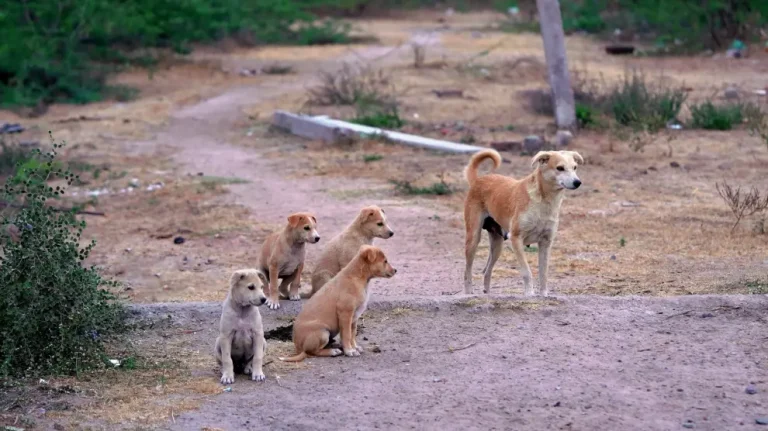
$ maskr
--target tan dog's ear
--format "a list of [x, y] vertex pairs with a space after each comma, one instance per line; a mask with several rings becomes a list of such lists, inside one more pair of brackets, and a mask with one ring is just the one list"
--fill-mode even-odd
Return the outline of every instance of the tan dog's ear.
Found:
[[583, 158], [578, 152], [574, 151], [568, 151], [568, 153], [572, 155], [573, 158], [577, 163], [582, 164], [584, 163], [584, 159]]
[[265, 274], [262, 271], [256, 270], [258, 278], [262, 281], [263, 286], [267, 286], [269, 283], [267, 278]]
[[533, 157], [532, 161], [531, 166], [534, 167], [539, 163], [543, 164], [548, 162], [550, 158], [551, 154], [550, 152], [546, 151], [540, 151]]
[[364, 246], [364, 247], [361, 251], [362, 257], [365, 262], [370, 264], [375, 262], [377, 257], [377, 250], [375, 247], [369, 246]]
[[303, 216], [295, 214], [294, 215], [290, 215], [287, 219], [289, 223], [289, 225], [294, 227], [299, 225]]
[[311, 215], [310, 216], [310, 217], [313, 222], [313, 223], [317, 224], [317, 220], [315, 216]]
[[245, 277], [245, 273], [240, 270], [236, 270], [232, 275], [230, 279], [230, 288], [232, 288], [241, 280]]

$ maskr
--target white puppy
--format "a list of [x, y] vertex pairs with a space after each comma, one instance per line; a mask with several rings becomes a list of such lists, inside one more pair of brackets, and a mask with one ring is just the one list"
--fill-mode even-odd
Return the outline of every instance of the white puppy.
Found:
[[235, 369], [251, 376], [253, 381], [262, 381], [266, 379], [262, 370], [263, 358], [266, 351], [266, 344], [261, 317], [257, 307], [265, 303], [267, 299], [264, 293], [264, 286], [269, 284], [266, 277], [262, 272], [255, 269], [242, 269], [234, 272], [230, 280], [230, 289], [226, 299], [223, 303], [219, 335], [216, 341], [215, 350], [215, 356], [222, 370], [221, 384], [230, 384], [234, 382], [234, 375]]

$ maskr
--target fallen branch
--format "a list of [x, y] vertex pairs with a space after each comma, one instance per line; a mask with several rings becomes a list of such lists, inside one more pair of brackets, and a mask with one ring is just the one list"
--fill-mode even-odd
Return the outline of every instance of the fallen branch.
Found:
[[688, 310], [683, 312], [674, 314], [666, 317], [666, 319], [671, 319], [671, 318], [689, 314], [696, 311], [697, 310]]
[[[105, 212], [95, 211], [75, 210], [75, 208], [48, 207], [54, 211], [59, 212], [70, 212], [75, 211], [76, 214], [83, 215], [102, 216], [106, 216]], [[7, 208], [5, 207], [21, 209], [30, 207], [27, 205], [17, 204], [4, 201], [0, 201], [0, 208]]]

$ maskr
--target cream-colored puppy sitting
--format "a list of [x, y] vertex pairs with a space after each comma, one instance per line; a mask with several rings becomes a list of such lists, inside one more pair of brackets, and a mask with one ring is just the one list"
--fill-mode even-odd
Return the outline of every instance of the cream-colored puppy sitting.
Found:
[[268, 283], [266, 276], [261, 272], [255, 269], [245, 269], [234, 272], [230, 280], [230, 290], [223, 304], [219, 332], [215, 347], [215, 356], [222, 370], [221, 384], [230, 384], [234, 382], [234, 374], [235, 370], [241, 371], [245, 374], [250, 374], [252, 381], [262, 381], [266, 379], [262, 370], [263, 358], [266, 351], [266, 344], [260, 312], [257, 307], [265, 303], [267, 299], [264, 293], [264, 288]]
[[355, 219], [343, 232], [332, 238], [323, 251], [313, 271], [311, 279], [312, 288], [311, 295], [315, 293], [346, 266], [358, 253], [361, 246], [366, 245], [372, 245], [375, 238], [389, 239], [395, 234], [388, 223], [383, 209], [375, 205], [363, 208]]
[[329, 347], [329, 342], [340, 333], [343, 352], [346, 356], [358, 356], [362, 350], [356, 343], [357, 325], [358, 318], [365, 312], [370, 296], [369, 282], [372, 278], [379, 277], [391, 278], [397, 272], [389, 263], [383, 251], [377, 247], [365, 245], [361, 247], [356, 257], [322, 289], [304, 304], [294, 323], [293, 330], [293, 339], [297, 355], [287, 358], [280, 358], [280, 360], [292, 362], [302, 361], [308, 356], [337, 356], [342, 354], [341, 350]]

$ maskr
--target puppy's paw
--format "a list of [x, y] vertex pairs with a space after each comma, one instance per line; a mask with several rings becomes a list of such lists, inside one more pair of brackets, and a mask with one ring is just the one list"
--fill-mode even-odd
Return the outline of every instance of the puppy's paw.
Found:
[[269, 309], [274, 310], [276, 310], [280, 308], [280, 305], [279, 300], [274, 300], [274, 301], [270, 298], [268, 298], [266, 302], [267, 305]]
[[230, 372], [224, 372], [220, 380], [221, 384], [229, 385], [230, 384], [234, 383], [234, 374]]
[[334, 348], [332, 349], [331, 349], [330, 353], [332, 357], [336, 357], [342, 355], [343, 353], [344, 352], [340, 349]]
[[249, 364], [244, 367], [243, 374], [249, 375], [247, 374], [252, 374], [252, 366], [249, 362]]
[[301, 299], [301, 298], [300, 294], [294, 294], [296, 295], [291, 295], [290, 298], [291, 301], [300, 301]]
[[262, 373], [252, 373], [251, 376], [251, 380], [253, 381], [262, 382], [266, 380], [266, 376]]
[[358, 345], [358, 346], [353, 347], [361, 354], [364, 353], [364, 349], [363, 347]]
[[350, 350], [345, 350], [344, 353], [346, 356], [351, 357], [360, 356], [360, 352], [356, 349], [348, 349]]

